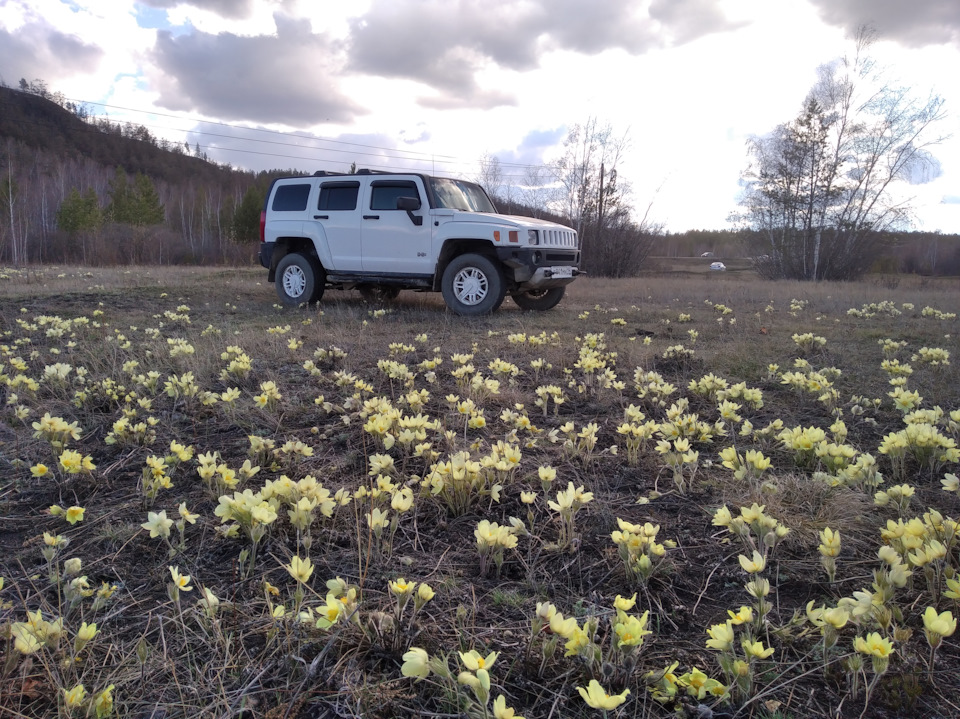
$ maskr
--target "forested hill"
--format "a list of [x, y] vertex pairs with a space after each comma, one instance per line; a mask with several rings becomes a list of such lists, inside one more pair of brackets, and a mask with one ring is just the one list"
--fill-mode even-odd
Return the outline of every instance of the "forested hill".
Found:
[[105, 167], [121, 168], [131, 175], [142, 173], [154, 179], [174, 183], [190, 177], [203, 182], [220, 182], [236, 171], [184, 153], [180, 147], [157, 141], [145, 127], [117, 124], [102, 119], [90, 122], [42, 95], [0, 87], [0, 141], [17, 140], [27, 147], [52, 152], [64, 157], [83, 157]]

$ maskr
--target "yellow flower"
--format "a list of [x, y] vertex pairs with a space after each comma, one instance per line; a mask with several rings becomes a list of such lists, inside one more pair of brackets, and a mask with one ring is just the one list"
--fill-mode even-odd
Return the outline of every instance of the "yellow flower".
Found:
[[628, 611], [633, 608], [636, 603], [637, 597], [637, 592], [631, 598], [627, 599], [618, 594], [614, 602], [614, 608], [623, 611]]
[[536, 606], [536, 613], [537, 617], [548, 622], [557, 614], [556, 608], [553, 604], [548, 602], [542, 603], [538, 602]]
[[827, 557], [835, 557], [839, 554], [841, 545], [840, 531], [835, 532], [827, 526], [820, 533], [821, 544], [819, 545], [818, 549], [822, 556]]
[[113, 698], [112, 694], [114, 687], [113, 683], [96, 695], [94, 702], [94, 707], [98, 719], [102, 719], [110, 715], [113, 711]]
[[734, 637], [734, 632], [732, 622], [728, 621], [722, 624], [717, 624], [712, 626], [707, 630], [710, 637], [706, 643], [706, 647], [720, 651], [729, 651], [733, 645]]
[[414, 499], [412, 489], [405, 487], [395, 494], [392, 499], [391, 507], [399, 513], [407, 512], [412, 506]]
[[568, 638], [568, 640], [565, 644], [566, 651], [564, 655], [566, 657], [576, 656], [589, 646], [590, 642], [589, 634], [584, 630], [577, 627], [573, 631]]
[[345, 608], [342, 602], [331, 595], [327, 595], [327, 604], [317, 609], [317, 612], [320, 616], [316, 623], [316, 627], [320, 629], [327, 629], [338, 621], [343, 614]]
[[429, 665], [429, 654], [424, 650], [417, 647], [413, 647], [402, 656], [404, 662], [400, 669], [403, 676], [415, 678], [419, 680], [428, 677], [430, 672]]
[[67, 472], [72, 474], [77, 473], [81, 470], [83, 463], [83, 457], [77, 452], [73, 450], [66, 450], [59, 456], [59, 462], [62, 468]]
[[45, 476], [49, 471], [48, 467], [42, 463], [38, 463], [38, 464], [31, 467], [31, 474], [35, 477], [39, 478]]
[[712, 523], [715, 526], [720, 526], [724, 527], [729, 526], [732, 521], [732, 515], [728, 507], [724, 506], [715, 511]]
[[466, 653], [458, 652], [464, 666], [471, 672], [476, 672], [481, 669], [488, 670], [492, 667], [498, 656], [498, 652], [491, 652], [485, 657], [481, 656], [476, 650], [472, 650]]
[[28, 625], [21, 623], [14, 623], [12, 626], [12, 632], [14, 637], [16, 650], [24, 655], [32, 654], [40, 650], [41, 644], [35, 635], [29, 630]]
[[617, 647], [621, 648], [625, 646], [638, 646], [642, 644], [644, 636], [653, 633], [646, 629], [649, 612], [645, 612], [640, 618], [629, 616], [623, 621], [616, 624], [614, 628], [618, 638]]
[[83, 684], [79, 684], [69, 690], [63, 688], [64, 699], [68, 712], [80, 707], [86, 697], [86, 691]]
[[595, 678], [589, 682], [587, 690], [581, 687], [577, 687], [577, 689], [583, 699], [591, 708], [603, 710], [613, 709], [622, 704], [630, 693], [629, 689], [624, 690], [621, 694], [615, 695], [609, 695], [603, 688]]
[[734, 613], [731, 609], [727, 611], [730, 616], [730, 622], [734, 625], [739, 625], [751, 622], [753, 618], [753, 612], [751, 607], [742, 605], [738, 612]]
[[762, 641], [753, 642], [747, 639], [743, 639], [741, 643], [747, 657], [755, 657], [761, 659], [767, 658], [773, 654], [775, 650], [772, 647], [767, 649], [764, 648]]
[[531, 504], [535, 503], [537, 497], [536, 492], [531, 491], [529, 492], [521, 492], [521, 499], [522, 503], [527, 504]]
[[193, 587], [189, 586], [191, 578], [189, 575], [181, 575], [178, 570], [178, 567], [167, 567], [170, 571], [175, 587], [179, 590], [186, 591], [192, 591]]
[[170, 536], [170, 529], [173, 524], [173, 520], [167, 518], [165, 509], [158, 513], [148, 512], [148, 521], [139, 525], [143, 528], [149, 531], [151, 539], [160, 536], [166, 538]]
[[514, 709], [506, 706], [506, 698], [500, 694], [494, 702], [493, 706], [494, 716], [495, 719], [524, 719], [524, 716], [516, 715]]
[[925, 631], [929, 635], [935, 635], [939, 637], [947, 637], [952, 636], [956, 629], [957, 622], [950, 611], [945, 611], [938, 614], [934, 607], [927, 607], [922, 615]]
[[565, 638], [569, 638], [578, 627], [575, 617], [564, 619], [563, 615], [558, 611], [549, 619], [550, 629], [553, 633]]
[[402, 577], [389, 583], [389, 590], [395, 595], [399, 597], [409, 596], [413, 591], [416, 586], [416, 582], [409, 582]]
[[866, 638], [857, 636], [854, 641], [854, 649], [858, 652], [881, 658], [885, 658], [894, 652], [891, 640], [882, 637], [879, 633], [873, 632], [868, 634]]
[[305, 584], [310, 578], [314, 570], [312, 563], [309, 557], [305, 559], [301, 559], [298, 555], [294, 555], [291, 560], [289, 565], [284, 565], [287, 570], [290, 574], [297, 582]]
[[748, 573], [752, 574], [762, 572], [765, 567], [765, 558], [756, 550], [753, 551], [752, 559], [749, 559], [743, 555], [739, 555], [738, 559], [742, 568]]
[[208, 618], [213, 619], [216, 615], [219, 606], [220, 600], [209, 588], [203, 587], [202, 592], [203, 595], [199, 602], [204, 613]]
[[95, 637], [98, 632], [96, 623], [89, 624], [84, 621], [77, 633], [77, 638], [84, 642], [88, 642]]
[[849, 619], [850, 616], [848, 611], [842, 608], [838, 607], [825, 610], [822, 615], [822, 620], [836, 629], [840, 629], [844, 627]]
[[199, 518], [199, 514], [192, 513], [188, 510], [185, 502], [179, 503], [178, 511], [182, 519], [186, 522], [191, 524], [195, 524], [197, 519]]
[[434, 589], [425, 583], [421, 583], [418, 589], [418, 597], [421, 602], [427, 602], [433, 599], [435, 595]]
[[85, 510], [83, 507], [76, 506], [72, 506], [64, 512], [64, 517], [69, 524], [73, 525], [78, 522], [83, 521]]

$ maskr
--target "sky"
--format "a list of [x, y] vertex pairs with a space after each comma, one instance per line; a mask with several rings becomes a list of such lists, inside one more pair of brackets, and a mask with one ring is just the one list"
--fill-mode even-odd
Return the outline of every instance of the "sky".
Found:
[[933, 150], [941, 170], [897, 189], [915, 208], [915, 229], [960, 233], [960, 4], [954, 0], [398, 0], [0, 0], [0, 81], [10, 86], [36, 79], [75, 102], [87, 103], [90, 113], [146, 126], [154, 135], [199, 146], [212, 159], [246, 169], [346, 170], [351, 166], [420, 171], [477, 179], [482, 156], [498, 158], [505, 183], [521, 185], [530, 168], [548, 166], [561, 155], [568, 131], [593, 119], [626, 141], [618, 176], [629, 183], [631, 205], [670, 231], [725, 228], [737, 205], [749, 140], [797, 117], [821, 66], [850, 51], [855, 28], [870, 23], [879, 38], [872, 51], [893, 82], [944, 97], [949, 115], [939, 128], [947, 138]]

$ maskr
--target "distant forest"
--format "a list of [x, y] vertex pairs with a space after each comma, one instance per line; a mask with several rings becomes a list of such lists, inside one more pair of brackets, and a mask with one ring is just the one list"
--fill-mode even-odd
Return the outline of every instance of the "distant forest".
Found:
[[[0, 263], [19, 266], [35, 263], [77, 263], [91, 265], [138, 264], [249, 264], [255, 262], [259, 232], [259, 217], [267, 187], [274, 177], [298, 173], [281, 169], [255, 173], [212, 162], [199, 148], [155, 137], [146, 127], [92, 117], [86, 108], [49, 91], [43, 81], [21, 82], [18, 88], [0, 86]], [[886, 235], [885, 254], [876, 260], [874, 271], [948, 275], [960, 275], [960, 235], [903, 232]], [[656, 233], [643, 256], [684, 257], [710, 252], [718, 258], [762, 256], [766, 251], [761, 234], [744, 230], [696, 230], [680, 233]], [[500, 211], [563, 221], [538, 208], [499, 197]], [[604, 243], [601, 235], [595, 245], [602, 253]], [[632, 274], [643, 270], [641, 265], [630, 269]]]

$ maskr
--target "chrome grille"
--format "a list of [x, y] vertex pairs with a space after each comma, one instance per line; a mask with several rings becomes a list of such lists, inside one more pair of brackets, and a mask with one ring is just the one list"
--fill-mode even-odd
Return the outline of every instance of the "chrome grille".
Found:
[[541, 240], [541, 244], [545, 246], [558, 247], [577, 248], [577, 234], [573, 230], [563, 229], [549, 229], [545, 230], [540, 230]]

